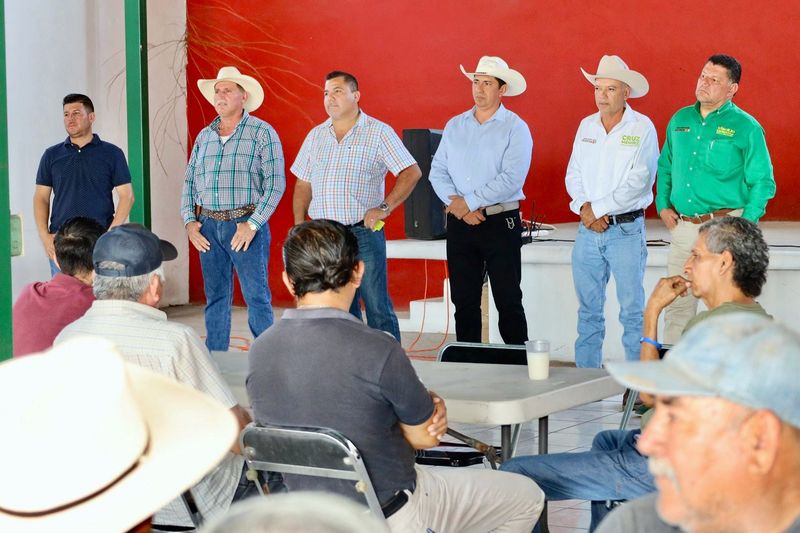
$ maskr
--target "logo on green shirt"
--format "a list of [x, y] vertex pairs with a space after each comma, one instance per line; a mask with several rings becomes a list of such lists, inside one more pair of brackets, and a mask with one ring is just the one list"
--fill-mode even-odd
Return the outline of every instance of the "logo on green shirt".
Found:
[[621, 139], [621, 144], [624, 146], [640, 146], [640, 136], [623, 135]]
[[733, 137], [735, 134], [735, 130], [721, 126], [718, 126], [717, 131], [716, 129], [716, 134], [721, 135], [728, 137]]

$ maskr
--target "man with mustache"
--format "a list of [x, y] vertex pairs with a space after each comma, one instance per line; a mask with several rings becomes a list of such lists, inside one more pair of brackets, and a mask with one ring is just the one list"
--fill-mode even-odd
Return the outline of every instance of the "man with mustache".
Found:
[[253, 339], [273, 324], [273, 315], [268, 277], [269, 254], [271, 238], [269, 222], [285, 190], [285, 173], [282, 146], [276, 130], [265, 121], [252, 115], [264, 102], [264, 89], [253, 76], [243, 75], [234, 65], [220, 68], [216, 79], [201, 79], [197, 81], [198, 89], [218, 114], [211, 123], [200, 131], [194, 143], [186, 170], [181, 200], [181, 215], [190, 242], [199, 253], [206, 299], [205, 313], [206, 345], [209, 350], [225, 351], [229, 348], [234, 269], [248, 310], [248, 325]]
[[[701, 72], [696, 85], [696, 104], [679, 110], [669, 122], [658, 166], [656, 208], [671, 235], [667, 275], [679, 275], [696, 238], [699, 225], [715, 217], [738, 216], [757, 222], [764, 215], [768, 200], [774, 197], [776, 188], [764, 130], [756, 120], [733, 103], [732, 99], [738, 90], [742, 69], [738, 61], [732, 56], [718, 54], [710, 56]], [[691, 297], [675, 301], [667, 310], [665, 317], [665, 340], [673, 344], [680, 336], [686, 324], [696, 313], [697, 299]]]
[[[690, 291], [703, 300], [709, 310], [699, 314], [686, 327], [686, 332], [702, 321], [714, 316], [736, 312], [767, 316], [766, 312], [755, 300], [766, 281], [769, 252], [760, 230], [754, 223], [740, 217], [722, 217], [702, 225], [690, 256], [685, 265], [685, 276], [664, 277], [656, 286], [646, 306], [640, 356], [641, 360], [658, 360], [657, 324], [661, 312], [673, 301]], [[619, 501], [640, 497], [655, 490], [652, 477], [647, 471], [646, 460], [636, 446], [641, 433], [639, 429], [630, 431], [616, 430], [603, 431], [595, 435], [590, 452], [516, 457], [502, 464], [501, 469], [525, 475], [533, 479], [543, 489], [548, 500], [587, 499], [592, 501], [590, 531], [594, 530], [608, 513], [607, 500]], [[641, 428], [645, 429], [652, 414], [652, 410], [642, 417]]]
[[622, 343], [626, 359], [638, 360], [645, 297], [643, 282], [647, 252], [643, 211], [652, 203], [652, 190], [658, 158], [658, 144], [656, 130], [650, 119], [632, 109], [627, 99], [645, 96], [649, 90], [649, 84], [643, 75], [633, 70], [618, 56], [604, 55], [600, 61], [595, 75], [580, 69], [594, 89], [594, 97], [598, 112], [582, 119], [576, 135], [565, 178], [566, 187], [571, 198], [570, 209], [581, 218], [572, 253], [572, 270], [575, 289], [579, 304], [575, 358], [576, 366], [601, 368], [605, 332], [604, 309], [606, 289], [610, 276], [614, 277], [620, 310], [619, 319], [623, 327]]
[[609, 371], [622, 385], [656, 395], [655, 415], [639, 441], [639, 449], [648, 456], [658, 493], [624, 505], [610, 515], [598, 529], [599, 533], [640, 532], [665, 533], [682, 531], [692, 533], [730, 532], [800, 533], [800, 387], [796, 384], [800, 370], [800, 335], [784, 326], [748, 313], [738, 313], [711, 319], [691, 331], [660, 361], [614, 362], [608, 364]]

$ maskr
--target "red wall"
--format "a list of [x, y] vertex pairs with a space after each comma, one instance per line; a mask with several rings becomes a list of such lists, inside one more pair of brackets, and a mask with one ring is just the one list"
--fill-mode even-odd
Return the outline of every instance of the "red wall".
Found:
[[[736, 56], [743, 65], [743, 78], [735, 102], [756, 117], [766, 130], [778, 187], [777, 197], [768, 205], [766, 219], [800, 220], [800, 187], [792, 174], [800, 165], [800, 110], [790, 91], [800, 85], [796, 47], [800, 16], [800, 2], [785, 0], [766, 2], [677, 0], [667, 3], [646, 0], [603, 3], [583, 0], [561, 1], [506, 0], [490, 3], [467, 0], [428, 1], [344, 0], [331, 4], [320, 0], [188, 0], [188, 115], [191, 140], [214, 117], [214, 110], [197, 92], [196, 79], [214, 77], [220, 66], [235, 64], [246, 74], [255, 75], [265, 87], [266, 102], [255, 114], [273, 124], [281, 137], [287, 164], [287, 192], [270, 224], [273, 237], [269, 282], [278, 305], [292, 302], [280, 281], [280, 245], [291, 223], [291, 196], [295, 180], [288, 170], [309, 128], [325, 119], [321, 89], [325, 73], [334, 69], [350, 71], [360, 80], [362, 109], [393, 126], [399, 135], [404, 128], [442, 128], [448, 118], [472, 106], [470, 87], [457, 65], [472, 69], [481, 55], [499, 55], [527, 77], [527, 92], [504, 102], [529, 124], [534, 138], [533, 164], [524, 191], [535, 202], [537, 213], [550, 223], [573, 221], [562, 179], [579, 119], [595, 111], [592, 91], [578, 67], [593, 72], [602, 54], [617, 54], [649, 79], [651, 90], [646, 97], [629, 102], [653, 120], [663, 141], [663, 129], [675, 109], [692, 103], [697, 75], [709, 54], [721, 52]], [[390, 290], [399, 309], [423, 294], [420, 262], [389, 261]], [[197, 253], [191, 257], [191, 300], [204, 299]], [[402, 212], [398, 210], [387, 222], [387, 237], [404, 238]], [[431, 293], [439, 294], [444, 267], [439, 262], [430, 266]], [[530, 217], [529, 199], [522, 215]]]

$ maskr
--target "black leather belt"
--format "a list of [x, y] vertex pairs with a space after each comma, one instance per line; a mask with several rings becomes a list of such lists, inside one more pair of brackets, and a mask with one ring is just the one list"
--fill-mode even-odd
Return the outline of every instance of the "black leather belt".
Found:
[[347, 225], [344, 226], [347, 228], [364, 227], [364, 221], [362, 220], [353, 224]]
[[[401, 509], [408, 501], [408, 495], [405, 490], [401, 490], [384, 503], [381, 506], [382, 512], [387, 519]], [[414, 489], [413, 487], [407, 491], [413, 493]]]
[[625, 213], [613, 215], [608, 215], [608, 224], [611, 225], [631, 222], [644, 215], [644, 210], [642, 209], [637, 210]]

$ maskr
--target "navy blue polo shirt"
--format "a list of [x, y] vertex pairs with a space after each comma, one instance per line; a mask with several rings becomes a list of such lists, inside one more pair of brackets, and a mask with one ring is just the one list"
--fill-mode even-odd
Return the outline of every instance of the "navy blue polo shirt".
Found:
[[48, 148], [43, 155], [37, 173], [36, 184], [51, 187], [54, 195], [51, 213], [49, 231], [54, 234], [64, 222], [75, 216], [81, 216], [93, 218], [106, 227], [110, 226], [114, 215], [114, 208], [112, 192], [115, 187], [131, 182], [130, 172], [124, 154], [121, 149], [110, 143], [102, 141], [96, 133], [91, 142], [81, 148], [70, 142], [69, 137], [63, 142]]

